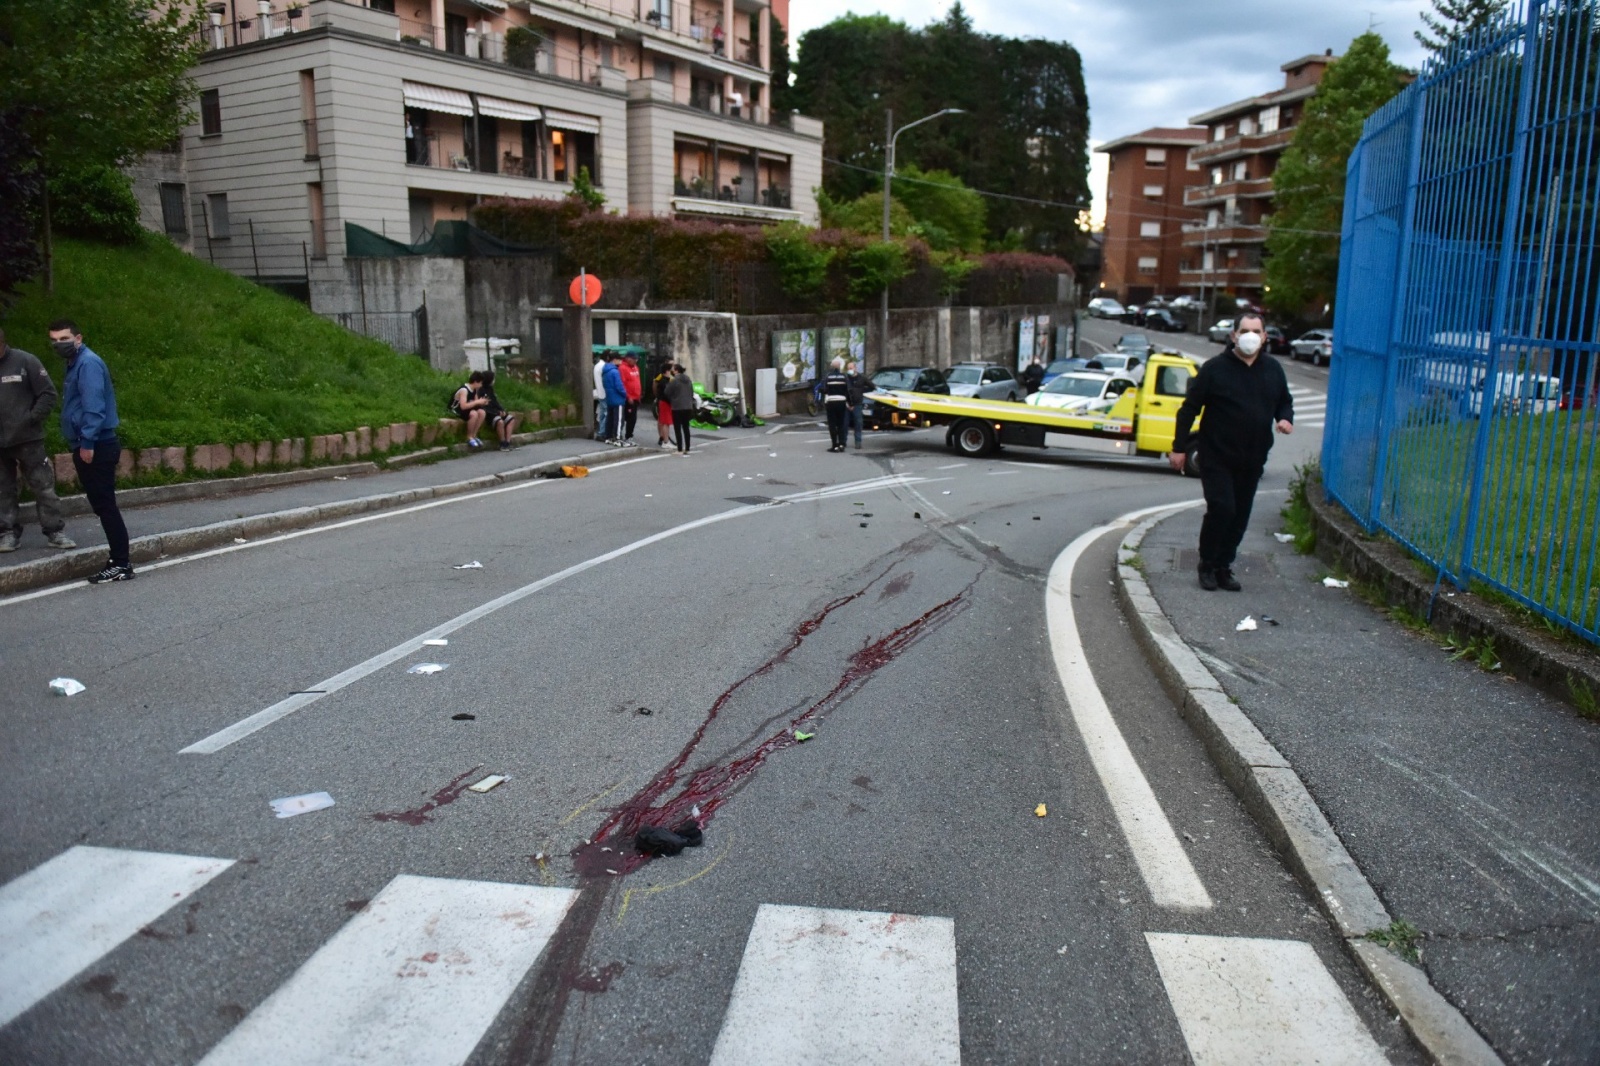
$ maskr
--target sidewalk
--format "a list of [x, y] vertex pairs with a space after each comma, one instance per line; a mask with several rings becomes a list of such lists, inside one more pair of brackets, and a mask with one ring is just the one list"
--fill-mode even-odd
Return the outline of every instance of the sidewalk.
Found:
[[[1525, 684], [1448, 657], [1436, 636], [1406, 629], [1344, 590], [1324, 587], [1325, 566], [1275, 540], [1277, 497], [1262, 499], [1236, 568], [1244, 593], [1203, 592], [1195, 579], [1200, 508], [1156, 522], [1139, 543], [1137, 566], [1165, 617], [1235, 703], [1296, 772], [1392, 919], [1414, 926], [1421, 963], [1432, 983], [1508, 1063], [1600, 1062], [1600, 824], [1589, 806], [1600, 792], [1600, 726]], [[1244, 633], [1234, 627], [1249, 614], [1261, 628]]]

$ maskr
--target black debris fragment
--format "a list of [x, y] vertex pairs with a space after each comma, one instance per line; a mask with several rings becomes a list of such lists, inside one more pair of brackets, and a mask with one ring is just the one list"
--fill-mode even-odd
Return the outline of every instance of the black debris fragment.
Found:
[[474, 714], [462, 712], [451, 716], [453, 721], [473, 721], [476, 717]]
[[671, 830], [657, 826], [648, 826], [640, 830], [635, 836], [635, 846], [642, 854], [677, 856], [685, 847], [699, 847], [703, 842], [703, 834], [698, 824], [690, 818]]
[[651, 708], [642, 706], [637, 709], [637, 713], [642, 716], [649, 716], [653, 714]]

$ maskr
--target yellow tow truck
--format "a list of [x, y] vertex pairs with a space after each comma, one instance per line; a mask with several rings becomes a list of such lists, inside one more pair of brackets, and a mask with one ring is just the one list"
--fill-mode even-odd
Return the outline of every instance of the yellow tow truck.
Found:
[[876, 391], [870, 394], [880, 422], [904, 428], [947, 426], [946, 445], [959, 454], [980, 458], [1008, 445], [1035, 447], [1066, 447], [1124, 456], [1164, 457], [1172, 449], [1177, 411], [1185, 398], [1188, 383], [1198, 371], [1197, 362], [1177, 354], [1155, 353], [1149, 358], [1141, 384], [1122, 393], [1108, 409], [1094, 411], [1053, 409], [1012, 402], [897, 391]]

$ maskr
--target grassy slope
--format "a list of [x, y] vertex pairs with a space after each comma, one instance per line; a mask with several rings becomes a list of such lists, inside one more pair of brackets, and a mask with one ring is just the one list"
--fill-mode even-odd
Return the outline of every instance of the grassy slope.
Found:
[[[457, 377], [436, 372], [415, 356], [399, 355], [381, 343], [350, 333], [292, 300], [263, 289], [183, 253], [161, 237], [149, 234], [138, 246], [114, 247], [63, 239], [56, 246], [55, 292], [47, 297], [34, 282], [4, 320], [8, 343], [39, 355], [60, 387], [63, 365], [48, 349], [47, 323], [57, 316], [75, 318], [88, 345], [106, 360], [113, 372], [125, 446], [143, 447], [272, 440], [442, 417]], [[546, 409], [570, 401], [565, 390], [506, 381], [496, 389], [508, 409]], [[52, 414], [49, 444], [52, 451], [66, 450]]]

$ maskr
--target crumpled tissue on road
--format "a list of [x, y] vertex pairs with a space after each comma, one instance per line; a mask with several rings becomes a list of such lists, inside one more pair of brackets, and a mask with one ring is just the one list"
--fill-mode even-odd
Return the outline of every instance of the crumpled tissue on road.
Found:
[[49, 689], [54, 695], [69, 696], [86, 691], [86, 686], [72, 678], [61, 677], [49, 681]]
[[464, 564], [455, 565], [451, 568], [458, 570], [483, 569], [483, 564], [475, 560]]
[[407, 674], [429, 675], [441, 672], [447, 668], [448, 664], [430, 663], [418, 663], [407, 669]]
[[1256, 621], [1253, 616], [1247, 616], [1235, 625], [1236, 632], [1252, 631], [1257, 630], [1258, 626]]
[[270, 801], [270, 805], [277, 818], [283, 819], [334, 806], [335, 802], [328, 792], [320, 792], [278, 799]]
[[1349, 587], [1349, 581], [1335, 578], [1331, 576], [1328, 576], [1323, 579], [1322, 583], [1325, 587], [1342, 589]]
[[1276, 540], [1281, 543], [1289, 543], [1295, 540], [1295, 535], [1291, 533], [1278, 532], [1273, 534]]

